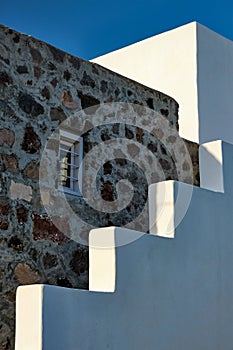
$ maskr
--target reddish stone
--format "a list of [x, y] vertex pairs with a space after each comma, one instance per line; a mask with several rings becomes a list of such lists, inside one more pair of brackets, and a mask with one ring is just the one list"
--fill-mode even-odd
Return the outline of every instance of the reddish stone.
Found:
[[18, 207], [17, 210], [17, 218], [19, 223], [21, 224], [27, 221], [28, 217], [28, 212], [27, 208], [26, 208], [22, 205]]
[[67, 118], [64, 112], [61, 108], [51, 108], [50, 115], [51, 121], [54, 121], [59, 120], [57, 121], [62, 122]]
[[7, 143], [10, 147], [14, 144], [15, 138], [14, 132], [9, 129], [5, 128], [1, 129], [0, 130], [0, 146], [1, 146], [5, 143]]
[[29, 153], [33, 154], [38, 152], [40, 150], [41, 144], [40, 140], [37, 134], [36, 134], [31, 126], [29, 126], [25, 128], [25, 132], [23, 141], [21, 145], [23, 150], [24, 150]]
[[25, 263], [20, 263], [15, 267], [14, 271], [18, 281], [20, 284], [27, 285], [36, 283], [40, 281], [40, 277], [37, 271], [33, 270], [30, 266]]
[[54, 221], [56, 221], [62, 229], [62, 233], [53, 223], [49, 218], [42, 217], [38, 215], [34, 215], [34, 221], [33, 236], [35, 240], [50, 240], [55, 243], [59, 245], [66, 244], [69, 240], [69, 239], [63, 232], [67, 233], [68, 231], [69, 233], [69, 223], [67, 218], [54, 217]]
[[112, 185], [110, 182], [106, 182], [104, 183], [103, 184], [101, 190], [101, 195], [103, 199], [103, 200], [108, 201], [114, 201], [114, 195]]
[[25, 176], [33, 180], [35, 180], [39, 178], [39, 164], [35, 161], [33, 161], [29, 163], [25, 168], [23, 172]]
[[67, 218], [62, 217], [58, 216], [55, 216], [51, 218], [53, 222], [56, 227], [59, 227], [58, 234], [58, 236], [61, 232], [66, 237], [68, 238], [70, 235], [70, 230], [69, 219]]
[[6, 292], [4, 296], [10, 303], [14, 303], [15, 301], [15, 290], [13, 289], [14, 290], [10, 290]]
[[74, 100], [70, 91], [64, 91], [61, 96], [61, 101], [66, 108], [67, 106], [67, 108], [72, 110], [77, 108], [78, 106], [78, 102]]
[[142, 143], [143, 141], [144, 132], [141, 128], [137, 127], [136, 128], [136, 138], [138, 142]]
[[7, 230], [8, 228], [8, 222], [4, 220], [2, 221], [0, 221], [0, 229], [3, 230]]
[[3, 154], [2, 157], [3, 159], [3, 163], [5, 167], [5, 170], [13, 172], [16, 172], [18, 169], [18, 161], [16, 155], [12, 154], [8, 155], [9, 154]]
[[[94, 97], [93, 96], [85, 95], [82, 92], [78, 91], [78, 97], [80, 98], [81, 102], [82, 109], [85, 109], [85, 113], [87, 114], [91, 114], [96, 112], [95, 111], [99, 108], [100, 101]], [[93, 108], [88, 108], [91, 107]]]
[[50, 99], [50, 92], [48, 88], [46, 87], [44, 87], [41, 92], [41, 95], [48, 100]]
[[0, 202], [0, 214], [5, 216], [9, 214], [10, 208], [10, 207], [9, 203], [8, 203], [4, 201], [2, 202]]

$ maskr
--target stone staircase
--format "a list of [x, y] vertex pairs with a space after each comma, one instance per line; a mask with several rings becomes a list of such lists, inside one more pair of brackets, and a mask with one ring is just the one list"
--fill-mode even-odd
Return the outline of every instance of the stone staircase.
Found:
[[53, 286], [41, 285], [22, 286], [18, 288], [16, 314], [16, 350], [76, 350], [108, 350], [138, 350], [143, 348], [149, 350], [169, 350], [173, 349], [188, 350], [232, 350], [233, 338], [233, 219], [232, 184], [233, 162], [233, 146], [221, 141], [217, 141], [200, 146], [200, 159], [201, 188], [174, 181], [167, 181], [151, 185], [149, 190], [150, 223], [151, 235], [116, 227], [91, 230], [89, 238], [90, 251], [89, 284], [89, 291], [70, 289]]

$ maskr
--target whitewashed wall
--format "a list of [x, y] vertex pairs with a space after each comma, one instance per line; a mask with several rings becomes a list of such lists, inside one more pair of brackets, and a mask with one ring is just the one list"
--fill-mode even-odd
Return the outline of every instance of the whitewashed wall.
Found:
[[196, 22], [193, 22], [167, 32], [158, 35], [118, 50], [96, 58], [92, 61], [148, 86], [161, 91], [175, 98], [180, 106], [180, 136], [195, 142], [202, 143], [218, 139], [233, 143], [233, 115], [232, 111], [233, 89], [233, 42], [221, 36]]

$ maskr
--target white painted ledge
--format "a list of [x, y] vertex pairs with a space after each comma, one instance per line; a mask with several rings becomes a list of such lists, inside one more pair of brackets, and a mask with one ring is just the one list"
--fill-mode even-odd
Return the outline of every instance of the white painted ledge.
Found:
[[200, 177], [200, 187], [208, 189], [213, 191], [220, 192], [224, 192], [223, 166], [223, 156], [222, 141], [218, 140], [201, 145], [199, 149], [199, 155]]
[[16, 337], [15, 350], [42, 350], [43, 330], [43, 293], [44, 285], [32, 285], [30, 286], [22, 286], [17, 289], [17, 293], [16, 314]]
[[189, 208], [190, 203], [192, 198], [193, 186], [180, 182], [170, 180], [150, 185], [149, 188], [149, 232], [154, 235], [169, 238], [174, 238], [175, 234], [176, 227], [181, 223], [185, 216]]
[[115, 228], [103, 228], [101, 229], [96, 229], [91, 231], [89, 237], [89, 290], [93, 291], [106, 292], [115, 292], [116, 272], [116, 266], [115, 243]]
[[[159, 236], [169, 238], [174, 238], [176, 228], [183, 220], [189, 208], [194, 188], [187, 184], [175, 181], [166, 181], [154, 184], [149, 186], [149, 223], [150, 233]], [[227, 170], [227, 162], [223, 165], [223, 155], [225, 152], [225, 160], [229, 159], [232, 145], [231, 145], [218, 140], [201, 145], [199, 149], [200, 179], [200, 188], [215, 192], [224, 193], [224, 183], [226, 180], [223, 174], [227, 175], [231, 170]]]

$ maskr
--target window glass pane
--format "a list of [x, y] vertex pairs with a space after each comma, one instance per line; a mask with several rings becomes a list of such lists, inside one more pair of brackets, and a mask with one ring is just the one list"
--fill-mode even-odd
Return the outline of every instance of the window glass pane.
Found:
[[61, 169], [60, 177], [61, 185], [67, 187], [67, 188], [71, 188], [71, 148], [67, 145], [61, 143], [60, 154], [60, 171]]
[[75, 192], [79, 192], [78, 174], [79, 170], [80, 156], [81, 158], [80, 151], [83, 148], [80, 148], [80, 142], [78, 141], [75, 142], [75, 135], [72, 139], [72, 134], [70, 140], [66, 134], [64, 138], [61, 134], [60, 143], [60, 173], [59, 177], [60, 181], [60, 186], [61, 186]]

